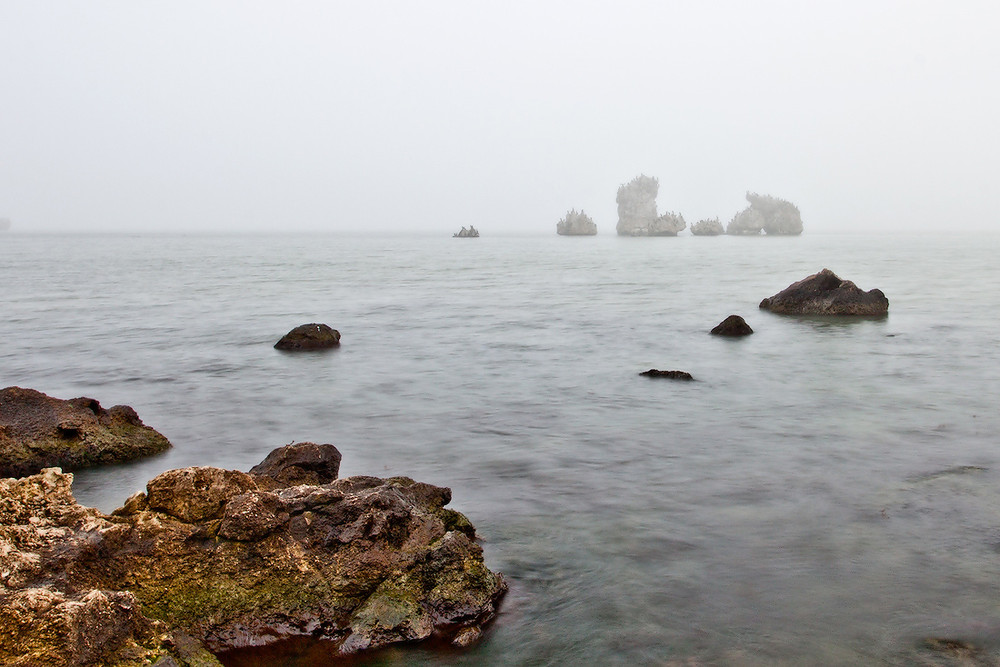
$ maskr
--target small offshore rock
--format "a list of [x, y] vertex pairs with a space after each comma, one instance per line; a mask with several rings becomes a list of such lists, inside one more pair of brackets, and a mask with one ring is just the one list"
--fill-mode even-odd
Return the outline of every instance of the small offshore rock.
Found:
[[167, 438], [142, 422], [133, 408], [121, 405], [104, 410], [96, 399], [83, 397], [66, 400], [54, 398], [35, 390], [13, 386], [0, 390], [0, 477], [19, 477], [36, 473], [47, 467], [58, 467], [69, 470], [128, 461], [162, 452], [172, 446]]
[[691, 227], [691, 234], [698, 236], [716, 236], [725, 234], [725, 229], [718, 218], [712, 219], [702, 219], [695, 223]]
[[759, 308], [780, 314], [815, 315], [883, 316], [887, 314], [889, 303], [882, 290], [876, 289], [865, 292], [850, 281], [843, 280], [831, 271], [825, 269], [791, 285], [778, 293], [761, 301]]
[[740, 337], [753, 334], [753, 330], [740, 315], [730, 315], [718, 325], [712, 329], [710, 333], [716, 335], [732, 337]]
[[578, 236], [597, 235], [597, 226], [591, 218], [582, 211], [578, 212], [573, 208], [571, 211], [567, 212], [566, 216], [557, 223], [557, 235], [574, 235]]
[[309, 323], [296, 327], [286, 334], [274, 345], [274, 349], [294, 351], [326, 349], [339, 346], [341, 333], [325, 324], [317, 323]]
[[668, 370], [650, 369], [639, 374], [642, 376], [681, 380], [693, 380], [693, 376], [688, 372], [677, 370]]

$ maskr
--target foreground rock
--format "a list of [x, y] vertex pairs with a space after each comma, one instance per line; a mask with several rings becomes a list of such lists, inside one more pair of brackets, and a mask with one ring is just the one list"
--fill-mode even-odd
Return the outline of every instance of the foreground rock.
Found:
[[718, 218], [712, 219], [704, 219], [699, 221], [691, 226], [691, 231], [693, 235], [702, 236], [715, 236], [725, 234], [725, 229]]
[[597, 226], [591, 218], [582, 211], [578, 212], [574, 209], [566, 213], [566, 216], [557, 223], [557, 235], [597, 235]]
[[678, 370], [668, 370], [650, 369], [639, 374], [642, 376], [670, 379], [683, 380], [693, 380], [693, 377], [690, 373]]
[[18, 477], [35, 473], [47, 467], [74, 469], [128, 461], [162, 452], [172, 446], [167, 438], [150, 427], [145, 426], [131, 407], [120, 405], [105, 410], [96, 399], [83, 397], [66, 400], [56, 399], [36, 390], [17, 387], [8, 387], [0, 391], [0, 477]]
[[726, 228], [726, 233], [730, 235], [756, 235], [763, 231], [769, 235], [800, 235], [804, 229], [798, 208], [787, 201], [767, 195], [760, 195], [748, 192], [745, 197], [751, 205], [736, 215]]
[[823, 270], [791, 285], [773, 296], [762, 300], [758, 308], [781, 314], [821, 315], [883, 316], [887, 314], [889, 302], [881, 290], [875, 289], [866, 292], [857, 287], [853, 282], [843, 280], [828, 269]]
[[339, 332], [325, 324], [315, 323], [310, 323], [298, 326], [286, 334], [274, 345], [275, 349], [294, 351], [327, 349], [339, 346], [341, 336]]
[[658, 182], [656, 178], [640, 175], [628, 183], [620, 186], [616, 197], [619, 219], [616, 229], [619, 236], [675, 236], [687, 226], [682, 216], [673, 213], [657, 214], [656, 199], [658, 192]]
[[730, 315], [718, 325], [711, 330], [710, 333], [716, 335], [732, 337], [740, 337], [753, 334], [753, 330], [740, 315]]
[[[336, 642], [344, 653], [436, 636], [464, 645], [474, 641], [494, 615], [507, 586], [502, 576], [487, 570], [471, 524], [459, 513], [445, 508], [451, 491], [405, 478], [354, 477], [336, 480], [340, 454], [332, 446], [301, 443], [273, 452], [259, 474], [205, 467], [171, 470], [157, 477], [110, 516], [77, 504], [71, 493], [72, 476], [53, 468], [20, 480], [0, 479], [0, 664], [103, 665], [140, 664], [169, 656], [177, 664], [188, 665], [230, 648], [260, 645], [299, 635]], [[288, 485], [306, 473], [328, 483]]]

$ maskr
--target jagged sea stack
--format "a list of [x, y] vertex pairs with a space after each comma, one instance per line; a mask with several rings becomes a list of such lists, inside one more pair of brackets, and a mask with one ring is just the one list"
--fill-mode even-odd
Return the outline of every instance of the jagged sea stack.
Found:
[[597, 234], [597, 226], [591, 218], [582, 211], [578, 212], [573, 208], [571, 211], [567, 212], [566, 216], [557, 223], [557, 235], [589, 236]]
[[718, 218], [712, 219], [704, 219], [699, 221], [691, 226], [691, 234], [698, 236], [716, 236], [725, 234], [725, 229]]
[[658, 193], [658, 182], [657, 178], [640, 175], [628, 183], [620, 186], [616, 197], [619, 219], [616, 229], [619, 236], [675, 236], [687, 226], [681, 214], [667, 213], [657, 216], [656, 197]]
[[761, 301], [759, 308], [780, 314], [803, 315], [839, 315], [876, 317], [887, 315], [889, 301], [881, 290], [875, 289], [865, 292], [850, 281], [843, 280], [827, 268], [793, 284], [780, 292]]
[[762, 231], [768, 235], [798, 235], [802, 233], [803, 227], [799, 209], [788, 201], [767, 195], [760, 195], [748, 192], [745, 197], [751, 205], [735, 215], [726, 228], [726, 233], [730, 235], [757, 235]]

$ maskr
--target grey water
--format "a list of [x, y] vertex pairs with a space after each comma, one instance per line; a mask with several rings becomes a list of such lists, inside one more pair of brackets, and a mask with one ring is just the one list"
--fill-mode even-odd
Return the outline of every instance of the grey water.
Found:
[[[1000, 657], [1000, 380], [998, 235], [806, 235], [792, 238], [694, 237], [658, 238], [498, 236], [479, 238], [354, 235], [7, 235], [0, 239], [0, 386], [21, 385], [62, 398], [89, 395], [107, 406], [125, 403], [175, 444], [170, 453], [134, 464], [77, 472], [73, 489], [81, 502], [110, 511], [162, 470], [196, 464], [247, 470], [275, 447], [299, 440], [336, 444], [343, 454], [342, 474], [401, 475], [452, 488], [453, 504], [476, 524], [490, 568], [505, 573], [511, 590], [483, 642], [466, 653], [416, 646], [391, 649], [361, 660], [386, 665], [700, 664], [749, 665], [949, 664], [952, 656], [928, 648], [927, 637], [968, 641], [983, 659]], [[888, 318], [860, 320], [785, 317], [758, 311], [759, 300], [826, 266], [865, 289], [879, 287], [891, 300]], [[289, 354], [271, 348], [280, 335], [305, 322], [325, 322], [342, 332], [342, 347], [326, 354]], [[327, 665], [323, 646], [296, 647], [279, 654], [247, 656], [232, 664]], [[742, 314], [757, 333], [736, 341], [707, 334], [729, 314]], [[688, 370], [696, 379], [686, 383], [638, 376], [651, 368]]]

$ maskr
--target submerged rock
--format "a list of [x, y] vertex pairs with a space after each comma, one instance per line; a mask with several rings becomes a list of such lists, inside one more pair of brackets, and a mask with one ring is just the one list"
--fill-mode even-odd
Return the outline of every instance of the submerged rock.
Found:
[[616, 229], [619, 236], [675, 236], [686, 227], [686, 223], [681, 215], [672, 213], [657, 215], [656, 200], [659, 184], [656, 178], [640, 175], [628, 183], [620, 186], [616, 197], [619, 219]]
[[775, 197], [748, 192], [745, 197], [751, 206], [735, 215], [726, 228], [726, 233], [732, 235], [756, 235], [763, 231], [769, 235], [800, 235], [804, 229], [798, 208], [789, 202]]
[[642, 376], [671, 379], [682, 380], [693, 380], [693, 377], [690, 373], [678, 370], [668, 370], [650, 369], [639, 374]]
[[753, 334], [753, 330], [740, 315], [730, 315], [718, 325], [712, 329], [710, 333], [716, 335], [734, 337], [740, 337]]
[[339, 346], [341, 333], [325, 324], [317, 323], [309, 323], [296, 327], [286, 334], [274, 345], [274, 349], [293, 351], [326, 349]]
[[830, 270], [825, 269], [791, 285], [780, 292], [761, 301], [759, 308], [780, 314], [821, 315], [882, 316], [887, 314], [889, 302], [881, 290], [875, 289], [866, 292], [857, 287], [853, 282], [842, 280]]
[[691, 226], [691, 231], [693, 235], [700, 235], [713, 236], [725, 234], [725, 229], [718, 218], [712, 219], [704, 219], [699, 221]]
[[[340, 455], [333, 446], [302, 443], [277, 450], [250, 473], [206, 467], [168, 471], [150, 481], [145, 493], [136, 494], [110, 516], [77, 504], [71, 493], [72, 476], [53, 468], [20, 480], [0, 478], [0, 664], [150, 664], [160, 658], [164, 664], [194, 665], [198, 655], [214, 661], [203, 649], [218, 653], [233, 648], [266, 644], [297, 635], [337, 642], [342, 653], [439, 636], [466, 645], [494, 615], [507, 586], [502, 576], [487, 569], [472, 526], [462, 514], [446, 508], [451, 490], [404, 478], [335, 477]], [[331, 477], [327, 483], [294, 483], [305, 476]]]
[[582, 211], [578, 212], [574, 209], [566, 213], [566, 216], [557, 223], [557, 235], [597, 235], [597, 226], [591, 218]]
[[0, 390], [0, 477], [17, 477], [36, 473], [44, 468], [56, 466], [69, 469], [124, 462], [162, 452], [172, 446], [167, 438], [142, 422], [132, 407], [120, 405], [105, 410], [96, 399], [83, 397], [66, 400], [54, 398], [35, 390], [13, 386]]

